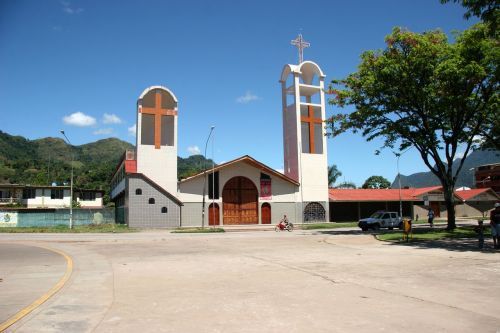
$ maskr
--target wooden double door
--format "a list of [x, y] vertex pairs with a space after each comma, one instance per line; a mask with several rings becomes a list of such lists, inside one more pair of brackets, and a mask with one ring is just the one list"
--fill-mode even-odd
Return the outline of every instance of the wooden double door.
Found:
[[240, 176], [231, 178], [225, 185], [222, 193], [223, 203], [223, 221], [224, 225], [256, 224], [258, 224], [259, 219], [258, 212], [258, 192], [256, 187], [250, 179]]

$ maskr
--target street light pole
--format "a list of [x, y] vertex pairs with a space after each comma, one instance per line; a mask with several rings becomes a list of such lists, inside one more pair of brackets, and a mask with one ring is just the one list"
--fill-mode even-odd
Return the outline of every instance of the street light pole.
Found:
[[[70, 189], [70, 213], [69, 228], [72, 229], [73, 225], [73, 208], [72, 210], [73, 202], [73, 169], [74, 155], [72, 151], [71, 154], [71, 170]], [[72, 146], [71, 142], [70, 141], [66, 135], [64, 130], [59, 131], [65, 138], [69, 145]]]
[[215, 228], [216, 219], [215, 204], [215, 172], [214, 167], [215, 169], [214, 149], [214, 145], [215, 135], [212, 139], [212, 180], [213, 184], [212, 189], [212, 195], [213, 219], [213, 227]]
[[401, 183], [399, 165], [399, 161], [401, 154], [396, 154], [397, 158], [397, 168], [398, 176], [399, 194], [399, 209], [400, 217], [402, 220], [402, 204], [401, 187]]
[[411, 147], [406, 150], [400, 153], [397, 153], [393, 152], [397, 158], [397, 168], [398, 178], [399, 196], [399, 209], [400, 217], [402, 220], [402, 204], [401, 185], [401, 178], [399, 166], [399, 160], [401, 156], [402, 155], [408, 151]]
[[216, 126], [211, 126], [210, 132], [208, 137], [207, 138], [204, 153], [204, 162], [203, 160], [204, 166], [204, 181], [203, 190], [202, 209], [202, 230], [204, 227], [205, 205], [205, 201], [206, 183], [206, 166], [205, 162], [206, 158], [206, 152], [209, 140], [215, 127]]

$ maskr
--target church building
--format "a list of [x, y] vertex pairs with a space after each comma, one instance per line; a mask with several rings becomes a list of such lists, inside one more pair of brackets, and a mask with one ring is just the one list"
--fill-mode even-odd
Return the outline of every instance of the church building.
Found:
[[111, 185], [111, 198], [116, 204], [117, 221], [138, 228], [167, 228], [183, 226], [234, 225], [269, 224], [276, 223], [286, 214], [292, 222], [329, 221], [329, 201], [327, 167], [327, 145], [323, 122], [325, 118], [324, 74], [318, 65], [310, 61], [302, 61], [297, 65], [285, 64], [281, 76], [284, 159], [284, 173], [280, 173], [247, 154], [180, 181], [177, 174], [178, 117], [182, 115], [182, 108], [178, 109], [178, 100], [172, 91], [162, 86], [150, 86], [140, 95], [137, 104], [137, 124], [136, 149], [125, 153], [114, 174]]

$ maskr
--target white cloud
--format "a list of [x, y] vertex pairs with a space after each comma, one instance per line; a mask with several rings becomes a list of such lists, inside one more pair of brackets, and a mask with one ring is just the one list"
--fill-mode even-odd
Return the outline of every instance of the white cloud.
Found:
[[77, 126], [82, 127], [91, 126], [95, 124], [96, 123], [96, 119], [81, 112], [76, 112], [68, 116], [63, 117], [63, 120], [65, 124]]
[[474, 143], [478, 144], [482, 144], [484, 142], [485, 138], [483, 136], [479, 135], [475, 135], [473, 138]]
[[274, 169], [278, 172], [284, 174], [284, 169], [283, 168]]
[[246, 104], [253, 101], [261, 99], [258, 96], [253, 94], [249, 91], [247, 91], [245, 95], [238, 97], [236, 100], [237, 103]]
[[196, 146], [189, 146], [187, 149], [188, 152], [192, 155], [199, 155], [201, 152], [199, 147], [195, 145]]
[[100, 129], [99, 129], [93, 132], [94, 135], [108, 135], [112, 133], [113, 131], [113, 129], [111, 128], [102, 128]]
[[122, 123], [122, 121], [119, 117], [114, 114], [112, 114], [104, 113], [102, 121], [105, 124], [118, 124]]
[[62, 8], [64, 12], [70, 15], [77, 14], [79, 14], [84, 11], [84, 9], [79, 7], [78, 8], [73, 6], [72, 6], [71, 2], [67, 1], [60, 1]]
[[136, 124], [132, 125], [134, 126], [128, 127], [128, 133], [130, 136], [134, 136], [135, 138], [136, 134]]

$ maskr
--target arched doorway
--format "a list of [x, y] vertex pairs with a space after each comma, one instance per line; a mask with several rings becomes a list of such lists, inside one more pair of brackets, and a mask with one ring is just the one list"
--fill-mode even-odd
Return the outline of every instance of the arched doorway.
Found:
[[308, 204], [307, 204], [304, 210], [304, 222], [324, 222], [326, 221], [325, 217], [326, 213], [324, 208], [320, 203], [316, 202], [312, 202]]
[[220, 224], [219, 211], [219, 205], [216, 203], [211, 203], [209, 206], [208, 213], [209, 225], [218, 225]]
[[271, 207], [269, 203], [263, 203], [261, 207], [261, 223], [264, 224], [271, 224]]
[[223, 202], [223, 219], [224, 225], [251, 224], [258, 224], [258, 192], [256, 186], [248, 178], [239, 176], [231, 178], [224, 186], [222, 194]]

